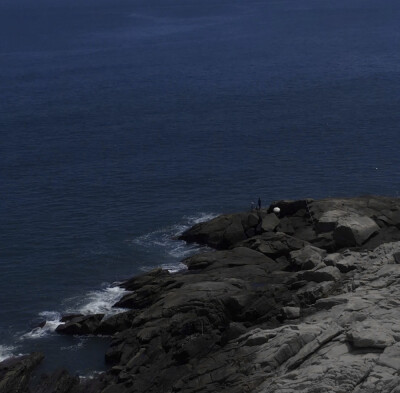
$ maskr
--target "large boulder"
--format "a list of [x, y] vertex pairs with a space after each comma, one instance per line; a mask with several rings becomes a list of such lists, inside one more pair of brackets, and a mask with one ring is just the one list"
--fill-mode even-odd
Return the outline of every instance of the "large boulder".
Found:
[[290, 252], [290, 260], [291, 264], [300, 270], [308, 270], [313, 269], [319, 266], [323, 265], [322, 260], [326, 255], [326, 251], [316, 247], [310, 245], [306, 245], [304, 248]]
[[360, 246], [370, 238], [371, 236], [379, 231], [379, 226], [370, 218], [365, 216], [361, 216], [354, 214], [343, 216], [338, 219], [336, 227], [333, 234], [334, 239], [338, 247], [347, 247]]
[[330, 210], [323, 213], [318, 220], [316, 224], [316, 228], [320, 233], [333, 231], [336, 227], [339, 219], [347, 214], [348, 214], [345, 210], [341, 210], [337, 209], [338, 210]]
[[299, 273], [298, 278], [300, 280], [311, 281], [319, 283], [326, 281], [336, 281], [340, 280], [341, 276], [339, 269], [333, 266], [326, 266], [328, 267], [321, 268], [317, 270], [309, 270]]
[[338, 248], [360, 246], [364, 243], [374, 234], [378, 232], [380, 228], [374, 220], [367, 216], [363, 216], [343, 208], [344, 209], [339, 209], [329, 210], [323, 213], [319, 218], [316, 224], [316, 228], [319, 233], [329, 232], [333, 232], [333, 237]]
[[95, 333], [100, 325], [100, 323], [104, 316], [104, 314], [96, 314], [92, 315], [84, 315], [75, 317], [71, 319], [67, 322], [56, 327], [56, 331], [57, 333], [69, 335], [82, 335], [95, 334]]
[[241, 241], [247, 238], [244, 227], [239, 219], [233, 219], [230, 225], [228, 226], [223, 234], [222, 239], [222, 247], [227, 247], [232, 246]]
[[355, 322], [350, 328], [346, 335], [348, 341], [356, 348], [372, 348], [383, 349], [395, 343], [395, 340], [392, 332], [384, 328], [381, 323], [373, 320], [368, 320], [360, 322]]
[[270, 213], [270, 214], [265, 215], [262, 219], [261, 227], [264, 232], [273, 232], [280, 222], [279, 218], [274, 213]]

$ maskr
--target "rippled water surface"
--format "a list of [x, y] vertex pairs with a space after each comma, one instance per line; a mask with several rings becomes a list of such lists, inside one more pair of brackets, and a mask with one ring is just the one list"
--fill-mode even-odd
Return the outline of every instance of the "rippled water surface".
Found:
[[[71, 311], [106, 311], [121, 294], [111, 283], [155, 266], [177, 269], [182, 258], [195, 250], [170, 239], [189, 225], [222, 212], [245, 209], [260, 196], [265, 203], [282, 198], [345, 196], [370, 193], [393, 195], [399, 194], [400, 52], [399, 2], [395, 0], [220, 0], [152, 0], [6, 1], [0, 3], [0, 162], [1, 166], [0, 275], [0, 358], [37, 349], [45, 352], [50, 367], [63, 365], [82, 374], [104, 368], [102, 355], [108, 339], [58, 337], [52, 331], [61, 313]], [[34, 328], [43, 318], [49, 321], [44, 332]]]

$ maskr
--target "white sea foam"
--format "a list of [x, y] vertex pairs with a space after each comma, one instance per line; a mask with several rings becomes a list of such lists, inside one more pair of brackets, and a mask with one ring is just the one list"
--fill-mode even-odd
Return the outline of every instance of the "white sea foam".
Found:
[[61, 313], [54, 311], [44, 311], [39, 313], [40, 317], [45, 320], [45, 324], [43, 327], [39, 327], [35, 328], [31, 331], [21, 336], [21, 339], [36, 339], [41, 338], [49, 334], [54, 332], [57, 326], [61, 324], [60, 320], [61, 318]]
[[[207, 249], [195, 244], [188, 244], [184, 241], [176, 240], [176, 238], [189, 228], [194, 225], [201, 222], [207, 221], [217, 216], [215, 213], [201, 213], [191, 216], [184, 216], [181, 222], [174, 225], [168, 226], [138, 237], [132, 240], [133, 243], [142, 247], [152, 249], [156, 248], [160, 249], [169, 256], [179, 260], [175, 263], [170, 263], [160, 266], [173, 272], [184, 269], [186, 267], [179, 261], [182, 259], [202, 249]], [[148, 270], [146, 267], [141, 270]]]
[[31, 331], [22, 335], [20, 338], [21, 340], [28, 339], [36, 339], [41, 338], [53, 333], [58, 326], [63, 323], [61, 321], [62, 314], [80, 314], [87, 315], [99, 313], [104, 313], [107, 317], [124, 311], [124, 309], [112, 307], [122, 296], [128, 292], [117, 286], [111, 286], [108, 284], [103, 284], [103, 288], [98, 290], [88, 292], [88, 294], [81, 297], [68, 298], [66, 302], [71, 305], [62, 313], [54, 311], [44, 311], [38, 314], [41, 318], [46, 321], [44, 326], [35, 328]]
[[100, 375], [104, 373], [103, 371], [93, 371], [85, 375], [79, 375], [79, 378], [83, 380], [88, 379], [93, 379]]
[[4, 361], [6, 359], [15, 355], [14, 351], [15, 351], [16, 348], [12, 346], [10, 346], [0, 345], [0, 362]]
[[82, 297], [69, 298], [67, 303], [74, 304], [66, 310], [66, 313], [78, 313], [86, 315], [99, 313], [103, 313], [109, 316], [121, 312], [121, 309], [111, 307], [122, 297], [122, 296], [128, 292], [116, 285], [111, 286], [108, 284], [104, 283], [102, 289], [91, 291]]
[[[84, 295], [70, 298], [65, 301], [66, 309], [62, 313], [55, 311], [44, 311], [38, 314], [46, 323], [42, 328], [38, 327], [29, 332], [22, 335], [20, 339], [36, 339], [41, 338], [53, 333], [57, 326], [61, 324], [60, 320], [62, 314], [80, 314], [87, 315], [99, 313], [104, 313], [106, 317], [125, 311], [124, 309], [116, 308], [111, 307], [128, 292], [115, 284], [111, 285], [107, 283], [103, 283], [101, 289], [91, 291]], [[207, 248], [177, 240], [176, 237], [192, 226], [198, 223], [209, 220], [217, 216], [213, 213], [201, 213], [191, 216], [184, 216], [180, 223], [163, 228], [139, 237], [132, 242], [146, 248], [151, 248], [158, 247], [164, 250], [168, 255], [177, 260], [161, 265], [161, 267], [172, 272], [176, 272], [187, 268], [180, 260], [202, 249], [207, 249]], [[7, 355], [13, 348], [10, 347], [0, 347], [0, 358]], [[79, 349], [83, 344], [83, 340], [80, 343], [71, 347], [63, 347], [62, 349], [68, 350]], [[148, 270], [152, 267], [143, 267], [142, 270]]]

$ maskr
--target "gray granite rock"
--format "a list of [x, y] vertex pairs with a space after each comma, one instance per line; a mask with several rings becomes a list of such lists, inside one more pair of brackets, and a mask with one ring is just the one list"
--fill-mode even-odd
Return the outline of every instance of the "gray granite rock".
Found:
[[303, 271], [298, 274], [298, 280], [313, 281], [319, 283], [326, 281], [337, 281], [341, 279], [341, 275], [340, 270], [333, 266], [325, 266], [327, 267], [320, 268], [316, 270], [311, 270]]
[[301, 311], [300, 307], [293, 307], [287, 306], [282, 308], [282, 313], [284, 318], [287, 319], [296, 319], [300, 317]]
[[395, 342], [392, 332], [382, 326], [382, 324], [377, 321], [372, 320], [368, 319], [361, 322], [355, 322], [350, 328], [347, 333], [347, 338], [350, 343], [356, 348], [374, 348], [383, 349], [394, 344]]
[[319, 217], [319, 218], [316, 224], [317, 230], [320, 232], [332, 232], [337, 227], [339, 219], [349, 213], [343, 210], [330, 210], [325, 212]]
[[[50, 393], [49, 389], [66, 393], [208, 393], [212, 392], [227, 393], [312, 393], [317, 392], [350, 393], [395, 393], [400, 383], [399, 371], [400, 315], [400, 265], [394, 262], [399, 252], [400, 199], [380, 197], [362, 197], [278, 202], [263, 210], [222, 216], [188, 230], [183, 238], [209, 245], [220, 250], [191, 256], [185, 260], [188, 269], [174, 275], [159, 268], [126, 281], [120, 285], [130, 292], [121, 300], [130, 310], [94, 324], [94, 334], [112, 334], [112, 342], [105, 356], [111, 367], [104, 373], [90, 380], [77, 381], [65, 372], [56, 372], [44, 378], [43, 382], [30, 389], [30, 393]], [[28, 386], [30, 373], [36, 363], [30, 363], [15, 374], [13, 366], [0, 368], [0, 392], [10, 393], [3, 387], [11, 381], [24, 389]], [[276, 205], [280, 207], [278, 232], [262, 232], [261, 223]], [[64, 325], [85, 323], [71, 316]], [[342, 250], [344, 244], [357, 245], [350, 251]], [[311, 270], [298, 271], [306, 266], [311, 261]], [[341, 225], [348, 229], [337, 232]], [[285, 225], [292, 234], [284, 233]]]
[[301, 249], [290, 252], [290, 260], [291, 264], [297, 267], [301, 270], [310, 270], [319, 267], [323, 267], [324, 265], [322, 261], [326, 254], [326, 251], [310, 245], [307, 245]]
[[271, 213], [266, 215], [262, 218], [261, 229], [265, 232], [270, 232], [274, 231], [277, 226], [279, 225], [280, 221], [278, 217], [273, 213]]
[[379, 231], [379, 227], [374, 220], [370, 218], [365, 216], [361, 216], [353, 214], [343, 216], [338, 219], [336, 228], [335, 228], [333, 233], [333, 237], [336, 243], [340, 248], [344, 247], [348, 247], [359, 246], [368, 240], [371, 236]]

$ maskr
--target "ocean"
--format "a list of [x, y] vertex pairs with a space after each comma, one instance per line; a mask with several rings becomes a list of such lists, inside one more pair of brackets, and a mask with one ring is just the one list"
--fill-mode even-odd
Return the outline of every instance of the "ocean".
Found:
[[[47, 356], [42, 368], [46, 372], [62, 366], [82, 376], [105, 369], [104, 352], [110, 342], [108, 337], [63, 337], [53, 333], [61, 314], [68, 312], [116, 312], [110, 306], [123, 295], [116, 282], [158, 266], [175, 271], [181, 268], [181, 259], [199, 249], [172, 239], [193, 224], [222, 213], [248, 209], [260, 197], [265, 205], [275, 200], [373, 194], [399, 196], [400, 52], [400, 3], [396, 0], [116, 0], [37, 0], [2, 0], [0, 7], [0, 176], [1, 180], [0, 259], [0, 358], [40, 350]], [[34, 328], [46, 319], [45, 329]]]

